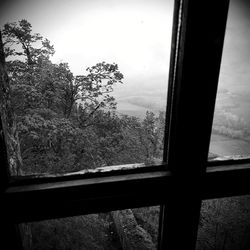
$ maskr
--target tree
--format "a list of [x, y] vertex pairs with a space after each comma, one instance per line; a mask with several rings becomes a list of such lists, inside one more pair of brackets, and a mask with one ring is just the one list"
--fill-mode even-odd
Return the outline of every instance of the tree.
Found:
[[[122, 83], [123, 76], [115, 63], [111, 64], [105, 62], [99, 63], [91, 67], [87, 68], [87, 74], [75, 76], [71, 72], [67, 63], [54, 64], [50, 61], [50, 57], [55, 52], [53, 47], [47, 39], [45, 39], [38, 33], [33, 34], [31, 24], [24, 19], [17, 23], [6, 24], [3, 29], [5, 49], [5, 54], [9, 59], [7, 63], [7, 67], [9, 78], [9, 88], [12, 94], [8, 96], [13, 113], [14, 123], [17, 127], [19, 142], [21, 152], [19, 155], [24, 162], [26, 174], [30, 173], [51, 172], [55, 173], [78, 170], [83, 158], [92, 159], [86, 162], [90, 165], [98, 166], [103, 165], [104, 160], [100, 153], [100, 160], [94, 159], [91, 148], [93, 149], [93, 145], [99, 145], [93, 139], [100, 142], [96, 135], [96, 130], [94, 126], [100, 117], [101, 113], [103, 119], [112, 119], [103, 113], [116, 109], [116, 103], [114, 97], [110, 94], [113, 90], [113, 85], [117, 83]], [[89, 135], [92, 135], [92, 145], [87, 142]], [[79, 145], [85, 145], [84, 148], [79, 149]], [[90, 146], [86, 151], [86, 145]], [[80, 139], [76, 139], [79, 135]]]
[[[38, 33], [32, 34], [32, 26], [27, 20], [23, 19], [17, 23], [16, 22], [12, 23], [8, 23], [4, 25], [3, 34], [5, 38], [5, 56], [9, 56], [13, 55], [24, 56], [27, 63], [29, 65], [35, 64], [42, 57], [48, 59], [50, 55], [54, 55], [54, 47], [50, 44], [49, 40], [45, 39]], [[39, 48], [35, 48], [34, 44], [38, 44], [40, 42]], [[21, 46], [21, 50], [17, 50], [16, 48]], [[16, 45], [15, 49], [11, 46]]]
[[165, 121], [165, 117], [164, 112], [160, 112], [158, 116], [158, 117], [152, 112], [147, 111], [144, 119], [142, 123], [142, 126], [140, 132], [140, 139], [142, 146], [143, 146], [146, 157], [146, 161], [150, 163], [154, 162], [156, 158], [157, 159], [162, 158], [163, 146], [163, 140]]
[[113, 85], [117, 83], [122, 83], [123, 75], [118, 69], [118, 65], [114, 63], [111, 64], [104, 62], [95, 65], [87, 69], [87, 75], [78, 75], [74, 77], [70, 71], [67, 64], [61, 63], [57, 69], [57, 74], [60, 80], [58, 83], [60, 85], [62, 93], [61, 94], [61, 99], [63, 106], [63, 113], [66, 118], [70, 117], [71, 113], [73, 107], [76, 102], [81, 102], [82, 106], [81, 115], [86, 117], [82, 118], [82, 123], [88, 123], [88, 121], [94, 114], [98, 109], [102, 109], [106, 108], [111, 109], [116, 109], [116, 103], [114, 97], [109, 94], [113, 91]]
[[[7, 47], [6, 51], [15, 56], [9, 59], [7, 65], [10, 80], [11, 104], [15, 113], [15, 121], [17, 128], [22, 159], [25, 163], [23, 168], [26, 174], [47, 172], [52, 173], [61, 173], [80, 170], [84, 168], [93, 168], [109, 165], [140, 162], [152, 163], [157, 159], [161, 158], [163, 143], [164, 119], [164, 113], [160, 112], [158, 116], [151, 112], [147, 112], [143, 122], [134, 117], [116, 115], [116, 101], [112, 95], [113, 85], [122, 83], [123, 75], [119, 70], [117, 64], [102, 62], [86, 69], [86, 74], [74, 76], [67, 63], [53, 64], [49, 58], [54, 52], [53, 46], [39, 34], [33, 34], [31, 25], [25, 20], [21, 20], [18, 24], [14, 23], [5, 25], [4, 32], [5, 45], [15, 45], [15, 47]], [[38, 48], [37, 43], [42, 42], [42, 47]]]
[[19, 135], [17, 127], [16, 118], [10, 101], [11, 91], [9, 80], [6, 67], [5, 59], [4, 50], [1, 31], [0, 32], [0, 99], [1, 101], [0, 106], [0, 111], [2, 119], [3, 127], [6, 139], [6, 143], [8, 152], [9, 160], [10, 171], [12, 175], [20, 175], [22, 167], [22, 161], [20, 149]]

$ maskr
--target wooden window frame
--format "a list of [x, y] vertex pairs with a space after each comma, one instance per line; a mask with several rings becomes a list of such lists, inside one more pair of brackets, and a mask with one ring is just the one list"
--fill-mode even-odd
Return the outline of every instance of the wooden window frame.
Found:
[[208, 1], [192, 0], [175, 0], [172, 42], [166, 120], [164, 157], [162, 164], [135, 169], [81, 175], [13, 180], [9, 178], [6, 149], [3, 132], [0, 136], [0, 147], [2, 167], [0, 168], [1, 206], [1, 227], [6, 233], [2, 235], [1, 244], [6, 241], [8, 249], [22, 249], [20, 236], [16, 224], [24, 222], [103, 212], [134, 207], [161, 205], [159, 232], [158, 249], [195, 249], [201, 205], [202, 200], [229, 196], [250, 194], [250, 159], [219, 161], [207, 161], [216, 96], [227, 16], [229, 0], [212, 0]]

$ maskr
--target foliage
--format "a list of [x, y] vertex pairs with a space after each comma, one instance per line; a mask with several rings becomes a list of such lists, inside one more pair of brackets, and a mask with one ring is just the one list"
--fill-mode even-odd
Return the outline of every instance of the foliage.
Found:
[[71, 217], [58, 220], [44, 221], [32, 223], [29, 223], [32, 233], [33, 237], [32, 242], [33, 242], [32, 247], [33, 250], [69, 250], [67, 249], [82, 250], [84, 249], [89, 250], [108, 250], [117, 249], [117, 243], [113, 241], [112, 236], [109, 229], [110, 223], [104, 215], [91, 214], [93, 215], [88, 215], [76, 217]]
[[234, 114], [229, 110], [225, 110], [221, 108], [217, 108], [215, 111], [215, 114], [213, 128], [213, 133], [218, 134], [225, 135], [228, 137], [244, 140], [247, 140], [250, 134], [248, 128], [248, 126], [246, 122], [243, 118], [238, 116]]
[[250, 196], [243, 196], [241, 197], [236, 197], [228, 198], [216, 199], [205, 201], [203, 203], [201, 211], [201, 216], [200, 225], [197, 243], [197, 249], [226, 249], [230, 250], [239, 249], [249, 249], [250, 239], [249, 241], [250, 219], [250, 212], [249, 208], [250, 202]]
[[[102, 166], [143, 161], [145, 157], [136, 157], [130, 158], [129, 155], [132, 150], [128, 147], [137, 139], [131, 136], [127, 136], [133, 126], [132, 122], [136, 122], [141, 126], [139, 121], [119, 117], [115, 114], [116, 106], [116, 99], [112, 96], [113, 86], [122, 83], [123, 75], [119, 70], [117, 64], [102, 62], [86, 69], [87, 74], [74, 76], [67, 63], [53, 64], [49, 58], [55, 51], [49, 41], [37, 33], [33, 34], [31, 24], [25, 20], [4, 25], [3, 33], [5, 49], [11, 94], [11, 102], [15, 115], [15, 122], [18, 128], [17, 135], [21, 150], [22, 166], [22, 173], [26, 175], [42, 173], [62, 173], [76, 171], [87, 168], [94, 168]], [[135, 137], [142, 136], [142, 129], [146, 130], [146, 125], [133, 133]], [[137, 143], [137, 147], [143, 146]]]
[[[4, 25], [3, 34], [5, 41], [5, 52], [6, 56], [22, 56], [26, 57], [27, 64], [31, 65], [37, 63], [38, 60], [42, 58], [48, 58], [49, 56], [54, 54], [54, 49], [48, 40], [43, 38], [39, 33], [32, 34], [32, 26], [28, 21], [23, 19], [17, 23], [8, 23]], [[19, 46], [22, 50], [17, 50], [11, 47], [14, 45]], [[37, 44], [38, 40], [40, 43], [39, 49], [31, 45]]]

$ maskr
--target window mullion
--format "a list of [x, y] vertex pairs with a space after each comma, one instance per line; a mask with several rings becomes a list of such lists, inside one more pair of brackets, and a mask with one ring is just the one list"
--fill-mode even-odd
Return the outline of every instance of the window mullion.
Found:
[[167, 151], [167, 160], [169, 169], [172, 173], [175, 180], [175, 184], [173, 188], [172, 194], [165, 207], [162, 211], [162, 221], [163, 225], [161, 233], [162, 237], [161, 245], [161, 249], [194, 249], [196, 240], [199, 220], [199, 214], [201, 203], [201, 195], [200, 191], [201, 183], [201, 176], [205, 174], [212, 124], [221, 59], [229, 2], [228, 0], [216, 1], [182, 0], [183, 7], [181, 18], [180, 43], [178, 51], [177, 61], [171, 104], [171, 113], [169, 122], [169, 139]]

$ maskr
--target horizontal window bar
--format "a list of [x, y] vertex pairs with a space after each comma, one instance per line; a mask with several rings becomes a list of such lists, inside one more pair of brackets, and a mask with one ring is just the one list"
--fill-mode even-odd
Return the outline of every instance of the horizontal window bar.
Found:
[[[168, 169], [167, 164], [163, 162], [160, 164], [150, 165], [145, 165], [144, 163], [126, 164], [122, 165], [108, 166], [95, 169], [91, 169], [68, 173], [63, 175], [61, 174], [46, 174], [26, 176], [20, 176], [12, 177], [10, 184], [12, 186], [16, 186], [20, 187], [21, 185], [40, 184], [60, 182], [68, 181], [72, 180], [87, 179], [92, 178], [105, 177], [110, 176], [110, 177], [122, 175], [126, 174], [147, 173], [151, 173], [157, 171], [163, 171]], [[207, 167], [223, 166], [230, 165], [239, 165], [243, 164], [250, 163], [250, 157], [236, 156], [230, 156], [226, 157], [225, 156], [221, 157], [217, 157], [210, 159], [207, 163]]]
[[209, 199], [225, 197], [233, 196], [250, 194], [250, 187], [249, 183], [250, 177], [250, 162], [243, 164], [237, 163], [237, 160], [234, 165], [226, 165], [230, 163], [225, 161], [225, 165], [222, 165], [213, 167], [208, 167], [207, 169], [205, 178], [202, 178], [201, 187], [200, 191], [202, 195], [202, 199]]
[[111, 176], [110, 177], [129, 174], [145, 173], [149, 173], [157, 171], [162, 171], [167, 169], [166, 163], [162, 162], [161, 164], [155, 164], [147, 165], [143, 163], [127, 164], [117, 165], [111, 166], [107, 166], [94, 169], [88, 169], [80, 171], [63, 174], [44, 174], [24, 176], [18, 176], [12, 177], [10, 182], [10, 186], [17, 186], [35, 184], [39, 184], [52, 183], [68, 181], [73, 180], [77, 180], [81, 179], [81, 180], [94, 178], [105, 177]]
[[131, 207], [149, 206], [163, 203], [163, 194], [158, 190], [170, 190], [170, 181], [166, 182], [166, 177], [171, 173], [164, 171], [158, 171], [145, 173], [127, 174], [113, 176], [92, 178], [49, 183], [15, 186], [8, 188], [2, 197], [4, 212], [15, 222], [31, 221], [35, 220], [55, 218], [91, 213], [105, 212], [110, 210], [123, 209]]
[[160, 171], [112, 176], [84, 179], [64, 181], [52, 183], [46, 183], [27, 185], [9, 187], [2, 196], [2, 205], [4, 212], [15, 222], [20, 222], [62, 217], [82, 214], [102, 212], [118, 209], [124, 209], [130, 207], [148, 206], [160, 204], [166, 204], [167, 200], [177, 194], [174, 190], [180, 189], [184, 190], [195, 183], [200, 186], [193, 189], [189, 192], [197, 192], [201, 199], [206, 199], [245, 194], [250, 194], [250, 187], [249, 183], [250, 175], [250, 164], [243, 164], [231, 166], [220, 166], [208, 168], [205, 174], [199, 177], [186, 177], [174, 175], [169, 171]]

